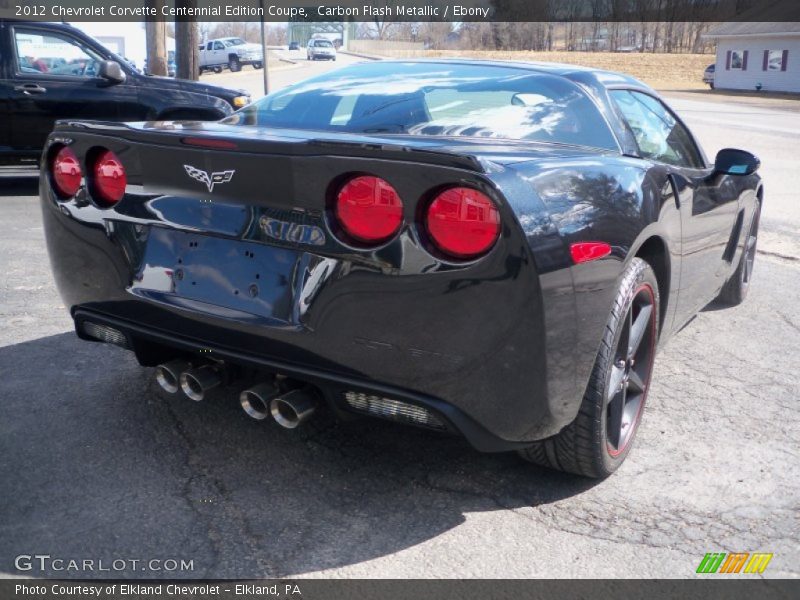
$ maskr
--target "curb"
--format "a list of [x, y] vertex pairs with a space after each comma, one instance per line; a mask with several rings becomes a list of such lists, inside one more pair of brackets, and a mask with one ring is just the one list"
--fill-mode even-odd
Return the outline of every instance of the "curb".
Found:
[[347, 50], [339, 50], [338, 53], [376, 61], [383, 60], [387, 57], [354, 52]]

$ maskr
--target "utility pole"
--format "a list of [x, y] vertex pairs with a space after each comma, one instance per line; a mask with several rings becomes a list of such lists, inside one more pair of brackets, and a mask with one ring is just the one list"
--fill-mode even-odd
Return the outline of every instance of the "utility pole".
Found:
[[[147, 72], [151, 75], [156, 75], [167, 76], [168, 74], [166, 55], [166, 23], [161, 16], [147, 18], [145, 23], [146, 35], [147, 57]], [[164, 0], [146, 0], [146, 5], [155, 9], [157, 15], [161, 15], [161, 8], [164, 4]]]
[[[195, 80], [199, 78], [198, 30], [196, 21], [186, 18], [181, 18], [175, 20], [176, 61], [177, 65], [176, 78]], [[176, 0], [176, 7], [195, 8], [196, 0]]]
[[261, 32], [261, 42], [263, 54], [263, 63], [262, 67], [263, 71], [263, 79], [264, 95], [269, 94], [268, 56], [268, 52], [266, 24], [264, 16], [265, 13], [264, 0], [260, 0], [261, 10], [260, 22], [261, 26], [260, 30]]

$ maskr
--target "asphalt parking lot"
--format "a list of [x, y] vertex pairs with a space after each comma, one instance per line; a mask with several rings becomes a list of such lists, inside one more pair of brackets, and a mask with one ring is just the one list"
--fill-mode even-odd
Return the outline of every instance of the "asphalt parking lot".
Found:
[[[7, 174], [0, 179], [0, 396], [4, 413], [0, 423], [0, 576], [255, 577], [690, 577], [706, 552], [773, 552], [765, 577], [800, 577], [800, 430], [797, 417], [800, 363], [800, 210], [793, 186], [797, 158], [790, 153], [800, 131], [800, 112], [747, 105], [709, 103], [700, 98], [673, 100], [710, 154], [727, 144], [752, 149], [763, 158], [767, 190], [760, 251], [750, 297], [740, 308], [704, 311], [662, 350], [636, 447], [622, 469], [607, 481], [590, 481], [532, 467], [511, 454], [481, 455], [458, 439], [372, 421], [340, 424], [322, 418], [295, 432], [250, 420], [239, 407], [235, 390], [218, 390], [202, 404], [162, 393], [153, 380], [153, 370], [140, 368], [132, 356], [118, 348], [78, 341], [52, 282], [43, 236], [34, 177]], [[192, 560], [193, 570], [157, 572], [131, 566], [117, 572], [19, 571], [14, 557], [36, 553], [69, 560]]]

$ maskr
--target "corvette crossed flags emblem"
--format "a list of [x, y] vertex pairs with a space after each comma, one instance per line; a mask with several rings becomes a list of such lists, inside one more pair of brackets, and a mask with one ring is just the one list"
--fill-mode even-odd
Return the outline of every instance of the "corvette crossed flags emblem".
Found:
[[184, 168], [187, 174], [192, 178], [200, 182], [205, 184], [209, 192], [212, 192], [215, 185], [229, 182], [232, 178], [236, 170], [231, 170], [211, 173], [198, 169], [190, 165], [184, 165]]

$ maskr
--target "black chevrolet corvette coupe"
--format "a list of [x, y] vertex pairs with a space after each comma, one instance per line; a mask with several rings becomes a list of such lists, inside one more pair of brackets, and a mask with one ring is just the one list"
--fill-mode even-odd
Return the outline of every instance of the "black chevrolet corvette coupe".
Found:
[[534, 463], [598, 478], [616, 471], [629, 452], [643, 412], [657, 348], [710, 301], [735, 306], [748, 294], [763, 193], [758, 159], [745, 151], [727, 149], [710, 165], [689, 130], [648, 86], [622, 75], [571, 66], [455, 60], [379, 62], [356, 65], [299, 83], [266, 97], [219, 122], [59, 122], [44, 149], [41, 198], [48, 248], [57, 283], [81, 338], [115, 344], [134, 351], [141, 365], [153, 366], [161, 388], [199, 401], [215, 385], [235, 386], [246, 414], [294, 428], [324, 406], [340, 417], [371, 416], [461, 435], [482, 451], [515, 450]]

